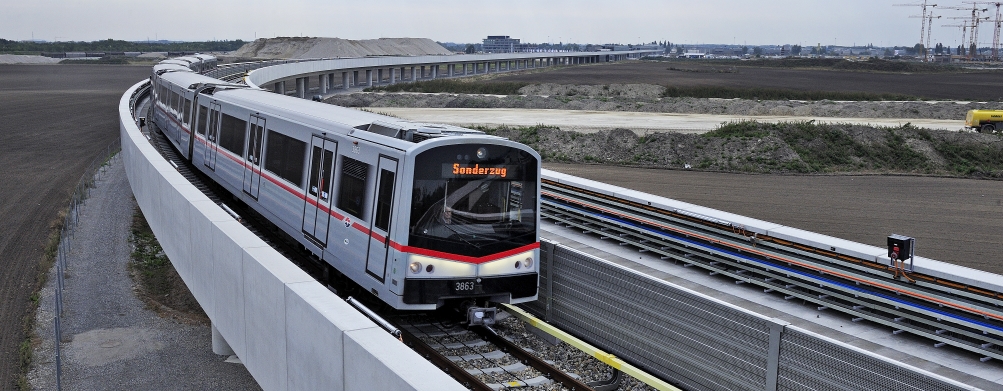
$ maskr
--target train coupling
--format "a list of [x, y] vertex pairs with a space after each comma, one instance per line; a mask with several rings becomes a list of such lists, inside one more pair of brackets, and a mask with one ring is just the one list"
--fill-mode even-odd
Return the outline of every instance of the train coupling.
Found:
[[498, 311], [496, 307], [469, 307], [467, 310], [467, 316], [468, 326], [491, 326], [495, 324]]

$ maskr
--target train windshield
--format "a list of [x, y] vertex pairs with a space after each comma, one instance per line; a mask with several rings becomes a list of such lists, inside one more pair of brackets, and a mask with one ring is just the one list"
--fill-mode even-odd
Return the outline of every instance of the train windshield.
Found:
[[518, 149], [500, 146], [469, 144], [442, 147], [427, 151], [416, 157], [416, 167], [411, 209], [410, 246], [468, 256], [482, 256], [514, 249], [537, 241], [537, 226], [538, 198], [537, 191], [538, 161], [533, 155]]

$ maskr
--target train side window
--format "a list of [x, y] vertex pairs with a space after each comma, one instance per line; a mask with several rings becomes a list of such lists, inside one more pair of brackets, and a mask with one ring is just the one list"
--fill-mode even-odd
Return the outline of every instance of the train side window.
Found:
[[339, 185], [339, 194], [337, 207], [361, 219], [363, 215], [364, 202], [367, 183], [367, 177], [369, 165], [347, 157], [342, 156], [342, 173]]
[[228, 115], [224, 113], [221, 118], [219, 136], [219, 146], [232, 152], [239, 156], [244, 157], [243, 151], [245, 144], [247, 122]]
[[266, 159], [264, 163], [265, 169], [274, 173], [280, 177], [302, 188], [303, 171], [307, 145], [305, 142], [293, 138], [269, 129], [267, 133], [266, 146]]
[[160, 87], [159, 99], [162, 105], [167, 105], [167, 95], [166, 90], [167, 92], [166, 86], [162, 85]]
[[180, 113], [180, 105], [179, 101], [180, 97], [178, 93], [177, 92], [172, 90], [171, 93], [171, 108], [176, 112]]
[[206, 131], [206, 127], [208, 112], [208, 108], [200, 106], [198, 112], [198, 121], [196, 129], [197, 133], [204, 136]]
[[186, 98], [184, 100], [183, 113], [184, 123], [187, 124], [191, 124], [191, 100], [190, 100]]
[[378, 228], [384, 231], [389, 231], [390, 213], [392, 207], [394, 186], [395, 173], [387, 170], [381, 170], [380, 178], [377, 191], [376, 214], [374, 225]]

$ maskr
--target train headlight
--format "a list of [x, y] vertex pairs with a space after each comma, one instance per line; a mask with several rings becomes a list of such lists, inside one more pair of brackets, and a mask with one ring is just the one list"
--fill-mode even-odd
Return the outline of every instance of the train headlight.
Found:
[[486, 148], [482, 147], [478, 149], [477, 148], [476, 155], [477, 159], [483, 160], [484, 159], [488, 156]]
[[528, 268], [532, 268], [533, 264], [534, 261], [532, 257], [527, 257], [523, 262], [525, 267]]
[[415, 261], [415, 262], [410, 263], [409, 267], [411, 272], [415, 274], [419, 273], [422, 269], [422, 266], [420, 262]]

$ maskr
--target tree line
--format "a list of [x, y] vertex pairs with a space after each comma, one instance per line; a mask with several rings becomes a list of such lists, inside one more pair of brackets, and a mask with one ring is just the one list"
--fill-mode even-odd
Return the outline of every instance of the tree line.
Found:
[[246, 41], [238, 40], [232, 40], [197, 42], [134, 42], [110, 39], [90, 42], [77, 41], [57, 42], [14, 41], [0, 38], [0, 52], [9, 53], [76, 52], [160, 52], [193, 51], [202, 52], [233, 51], [244, 45]]

